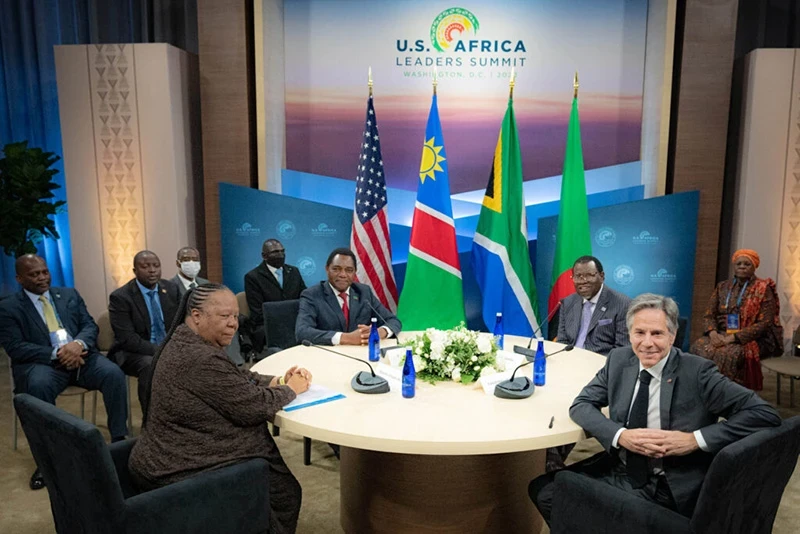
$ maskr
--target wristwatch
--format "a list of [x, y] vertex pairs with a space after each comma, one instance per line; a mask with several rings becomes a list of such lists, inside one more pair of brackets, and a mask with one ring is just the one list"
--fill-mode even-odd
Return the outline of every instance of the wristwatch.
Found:
[[81, 345], [84, 351], [88, 350], [88, 346], [87, 345], [83, 340], [79, 339], [74, 339], [74, 341]]

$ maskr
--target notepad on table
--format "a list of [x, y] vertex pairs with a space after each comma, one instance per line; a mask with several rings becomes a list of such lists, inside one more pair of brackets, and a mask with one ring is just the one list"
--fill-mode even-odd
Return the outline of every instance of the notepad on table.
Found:
[[345, 398], [345, 395], [320, 385], [312, 384], [307, 391], [300, 394], [291, 402], [282, 409], [287, 412], [336, 400]]

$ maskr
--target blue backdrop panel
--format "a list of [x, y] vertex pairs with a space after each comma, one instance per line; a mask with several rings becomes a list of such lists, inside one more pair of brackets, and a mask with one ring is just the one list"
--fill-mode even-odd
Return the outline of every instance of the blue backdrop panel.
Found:
[[332, 249], [339, 247], [349, 247], [352, 218], [352, 209], [345, 209], [229, 184], [219, 184], [220, 202], [223, 281], [234, 292], [244, 291], [244, 275], [261, 261], [261, 246], [266, 239], [273, 238], [280, 240], [286, 249], [286, 262], [299, 268], [308, 287], [326, 278], [325, 262]]
[[[606, 285], [631, 297], [647, 292], [670, 296], [677, 301], [681, 314], [691, 320], [691, 311], [696, 243], [696, 233], [699, 192], [687, 192], [618, 205], [591, 209], [589, 215], [593, 254], [603, 263]], [[546, 311], [554, 258], [557, 216], [540, 219], [538, 225], [539, 233], [535, 271], [540, 311]], [[686, 335], [685, 346], [690, 342]]]

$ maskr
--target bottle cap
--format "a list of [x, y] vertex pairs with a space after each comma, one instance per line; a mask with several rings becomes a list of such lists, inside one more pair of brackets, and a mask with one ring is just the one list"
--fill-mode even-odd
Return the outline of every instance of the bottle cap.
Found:
[[377, 318], [373, 317], [372, 316], [371, 322], [375, 323], [376, 321], [377, 323]]
[[497, 312], [496, 315], [498, 317], [502, 317], [502, 312]]

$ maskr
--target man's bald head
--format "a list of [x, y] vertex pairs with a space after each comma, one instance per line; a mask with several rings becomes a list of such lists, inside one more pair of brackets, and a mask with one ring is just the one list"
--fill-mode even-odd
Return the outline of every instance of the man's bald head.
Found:
[[39, 295], [43, 294], [50, 289], [51, 277], [45, 260], [38, 255], [30, 254], [21, 256], [17, 259], [15, 264], [16, 280], [23, 288], [32, 293]]

